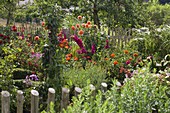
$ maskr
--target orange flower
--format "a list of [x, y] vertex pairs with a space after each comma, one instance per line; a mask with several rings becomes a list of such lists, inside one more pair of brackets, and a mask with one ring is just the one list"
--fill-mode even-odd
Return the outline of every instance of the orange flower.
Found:
[[70, 47], [67, 45], [64, 47], [67, 49]]
[[75, 26], [72, 26], [71, 29], [74, 30], [76, 29]]
[[92, 26], [93, 25], [88, 25], [88, 28], [91, 28]]
[[95, 61], [92, 63], [95, 65], [98, 63]]
[[138, 53], [134, 53], [133, 56], [136, 57], [138, 56]]
[[74, 57], [74, 61], [78, 61], [78, 57]]
[[110, 56], [112, 57], [110, 58], [114, 58], [115, 56], [115, 54], [113, 52]]
[[85, 23], [83, 23], [82, 25], [83, 29], [85, 27]]
[[129, 60], [132, 60], [132, 57], [130, 57]]
[[78, 33], [79, 35], [83, 35], [84, 33], [83, 29], [82, 31], [81, 29]]
[[62, 48], [65, 46], [63, 45], [65, 44], [61, 43], [58, 45]]
[[71, 52], [70, 54], [67, 54], [66, 57], [72, 57], [72, 56]]
[[77, 18], [80, 20], [82, 20], [82, 16], [79, 15]]
[[66, 60], [69, 61], [72, 59], [70, 57], [66, 57]]
[[85, 24], [85, 28], [89, 28], [89, 24]]
[[116, 65], [118, 64], [118, 61], [114, 61], [113, 64]]
[[76, 27], [79, 28], [80, 28], [80, 24], [76, 24]]
[[130, 52], [128, 50], [124, 50], [124, 53], [127, 54]]
[[109, 58], [104, 58], [105, 60], [109, 60]]
[[35, 36], [34, 39], [34, 40], [38, 41], [36, 40], [39, 40], [39, 36]]
[[92, 23], [89, 21], [86, 23], [89, 25]]

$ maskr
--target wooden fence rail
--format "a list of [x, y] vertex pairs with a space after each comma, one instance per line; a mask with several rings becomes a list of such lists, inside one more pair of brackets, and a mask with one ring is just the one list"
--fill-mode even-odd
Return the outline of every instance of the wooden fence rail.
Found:
[[[1, 113], [10, 113], [10, 93], [7, 91], [2, 91], [1, 94]], [[30, 101], [31, 105], [31, 113], [39, 113], [39, 92], [35, 90], [31, 90], [31, 103]], [[70, 90], [67, 88], [62, 88], [61, 109], [60, 109], [61, 111], [64, 107], [65, 110], [70, 103]], [[17, 100], [17, 113], [23, 113], [24, 98], [24, 94], [23, 91], [19, 90], [18, 89], [16, 98]], [[51, 102], [55, 102], [55, 89], [51, 88], [48, 89], [47, 107], [47, 113], [50, 109], [50, 104]], [[75, 87], [74, 92], [75, 92], [74, 96], [77, 97], [82, 91], [82, 89], [78, 87]], [[101, 83], [101, 89], [103, 93], [106, 92], [107, 88], [107, 84], [105, 83]], [[92, 95], [95, 96], [96, 94], [96, 89], [94, 85], [90, 84], [90, 88], [92, 91]]]

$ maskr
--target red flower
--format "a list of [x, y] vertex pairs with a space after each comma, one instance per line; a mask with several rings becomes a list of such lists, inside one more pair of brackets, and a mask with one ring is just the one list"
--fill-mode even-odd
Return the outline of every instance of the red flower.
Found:
[[130, 52], [128, 50], [124, 50], [124, 53], [127, 54]]
[[114, 58], [115, 56], [115, 54], [113, 52], [110, 56], [112, 57], [110, 58]]
[[89, 21], [86, 23], [89, 25], [92, 23]]
[[118, 64], [118, 61], [114, 61], [113, 64], [116, 65]]
[[39, 36], [35, 36], [34, 39], [34, 40], [38, 41], [36, 40], [39, 40]]
[[134, 53], [133, 56], [136, 57], [139, 55], [136, 53]]
[[80, 24], [76, 24], [76, 27], [79, 28], [80, 28]]
[[71, 29], [74, 30], [76, 29], [75, 26], [72, 26]]
[[42, 26], [45, 26], [45, 22], [42, 22]]
[[83, 35], [84, 33], [83, 29], [82, 31], [81, 29], [78, 33], [79, 35]]
[[3, 42], [0, 38], [0, 45], [4, 43]]
[[13, 26], [12, 26], [11, 30], [13, 31], [17, 31], [17, 29], [15, 25]]

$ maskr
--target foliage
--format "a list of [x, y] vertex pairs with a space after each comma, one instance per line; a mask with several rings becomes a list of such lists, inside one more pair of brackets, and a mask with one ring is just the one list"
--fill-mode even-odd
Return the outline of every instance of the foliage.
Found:
[[141, 28], [141, 30], [139, 29], [135, 35], [134, 33], [134, 40], [133, 38], [129, 44], [129, 46], [135, 50], [139, 51], [140, 52], [144, 54], [142, 55], [146, 57], [150, 55], [151, 55], [155, 56], [158, 60], [162, 59], [162, 56], [164, 56], [169, 53], [170, 53], [170, 49], [169, 42], [170, 39], [169, 34], [169, 26], [163, 26], [165, 27], [155, 28], [156, 27], [150, 28]]
[[64, 80], [64, 84], [68, 86], [66, 87], [72, 88], [74, 85], [74, 87], [78, 87], [82, 88], [86, 86], [87, 85], [87, 81], [90, 80], [91, 84], [95, 84], [96, 88], [99, 89], [101, 82], [104, 82], [105, 80], [105, 76], [106, 78], [105, 74], [106, 72], [99, 66], [101, 65], [95, 65], [91, 63], [89, 63], [88, 62], [87, 67], [85, 70], [82, 68], [77, 66], [72, 69], [73, 68], [65, 70], [63, 74]]
[[151, 17], [150, 17], [152, 22], [156, 25], [159, 25], [157, 26], [165, 24], [170, 24], [169, 17], [170, 19], [170, 5], [168, 4], [164, 5], [156, 4], [154, 5], [153, 5], [149, 7], [148, 8], [148, 12]]
[[[170, 102], [170, 100], [166, 93], [166, 91], [170, 89], [165, 85], [164, 85], [159, 81], [160, 79], [154, 76], [154, 74], [149, 73], [149, 69], [145, 68], [142, 69], [130, 79], [127, 79], [125, 84], [121, 87], [116, 86], [116, 81], [114, 81], [114, 85], [113, 86], [110, 90], [105, 93], [100, 92], [99, 90], [98, 93], [95, 97], [91, 96], [91, 92], [88, 87], [84, 88], [83, 93], [81, 93], [78, 97], [73, 99], [73, 103], [63, 112], [67, 113], [66, 112], [72, 113], [77, 112], [83, 112], [96, 113], [100, 112], [107, 113], [111, 113], [116, 112], [114, 113], [121, 112], [146, 112], [151, 113], [156, 111], [159, 112], [164, 113], [168, 113], [170, 110], [169, 106]], [[103, 100], [103, 96], [105, 97]]]

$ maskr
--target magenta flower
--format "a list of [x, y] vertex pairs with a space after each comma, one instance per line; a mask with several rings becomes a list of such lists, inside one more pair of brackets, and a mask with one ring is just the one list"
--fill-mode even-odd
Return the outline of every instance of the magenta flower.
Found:
[[109, 48], [109, 40], [106, 40], [106, 44], [104, 48], [106, 49]]
[[73, 39], [78, 45], [81, 49], [85, 47], [84, 46], [82, 40], [80, 38], [79, 39], [77, 35], [74, 35]]
[[130, 60], [127, 60], [126, 63], [126, 65], [130, 64]]
[[77, 50], [78, 55], [79, 54], [87, 53], [87, 50], [84, 48], [83, 48], [79, 50]]
[[95, 44], [92, 44], [91, 48], [91, 52], [93, 55], [96, 51], [96, 47]]

